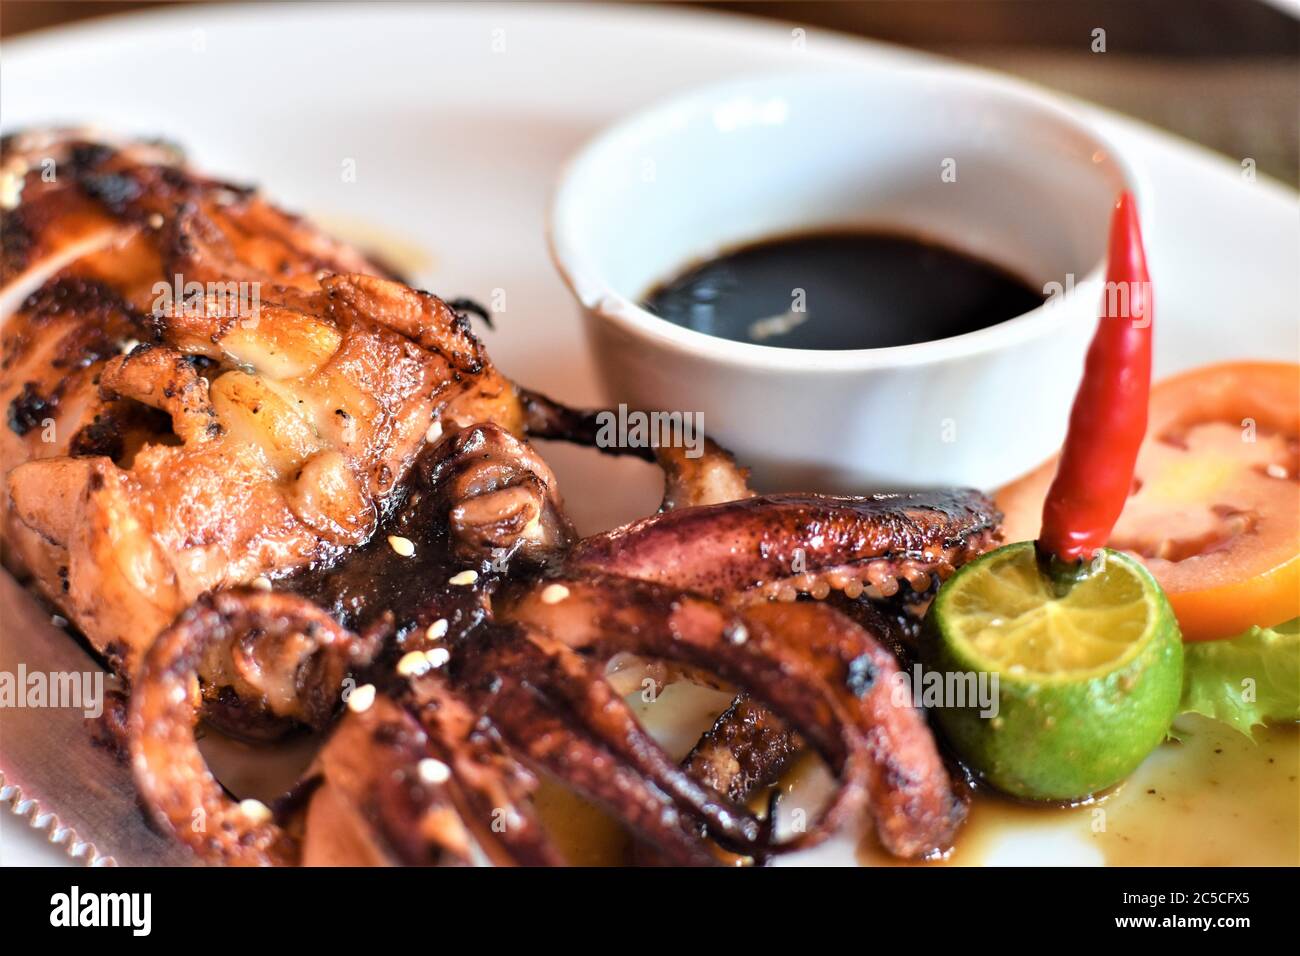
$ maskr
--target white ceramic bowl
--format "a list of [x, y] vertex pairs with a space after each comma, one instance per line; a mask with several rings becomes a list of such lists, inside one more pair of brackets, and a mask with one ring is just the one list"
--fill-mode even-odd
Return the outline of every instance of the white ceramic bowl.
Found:
[[[1106, 142], [1049, 98], [995, 77], [958, 68], [879, 68], [845, 73], [769, 75], [707, 88], [635, 115], [604, 131], [566, 166], [552, 209], [550, 240], [555, 262], [583, 308], [587, 330], [610, 399], [638, 409], [702, 413], [705, 431], [751, 465], [760, 488], [845, 491], [949, 485], [992, 488], [1029, 470], [1059, 446], [1095, 320], [1110, 208], [1121, 188], [1139, 189]], [[908, 346], [848, 351], [801, 350], [733, 342], [672, 324], [638, 306], [649, 289], [684, 266], [735, 245], [795, 231], [845, 226], [894, 229], [934, 239], [998, 264], [1048, 292], [1066, 288], [1040, 309], [969, 334]]]

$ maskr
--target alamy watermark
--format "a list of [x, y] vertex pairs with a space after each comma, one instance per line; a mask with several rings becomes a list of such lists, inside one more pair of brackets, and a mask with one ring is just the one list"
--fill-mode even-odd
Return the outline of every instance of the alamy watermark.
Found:
[[78, 885], [72, 885], [69, 892], [53, 894], [50, 899], [51, 910], [49, 920], [51, 927], [62, 928], [89, 927], [93, 928], [112, 927], [129, 928], [136, 937], [150, 936], [152, 895], [148, 892], [83, 892]]
[[649, 412], [630, 410], [626, 404], [620, 404], [616, 410], [604, 410], [595, 415], [598, 428], [595, 442], [599, 448], [646, 448], [681, 447], [685, 449], [685, 458], [700, 458], [704, 449], [703, 412]]
[[1096, 295], [1101, 303], [1101, 316], [1108, 318], [1134, 319], [1135, 328], [1145, 328], [1151, 321], [1152, 288], [1150, 281], [1103, 281], [1099, 279], [1087, 279], [1077, 282], [1074, 273], [1068, 273], [1064, 282], [1050, 281], [1043, 286], [1046, 306], [1059, 306], [1067, 296], [1076, 293], [1089, 297]]
[[994, 672], [924, 670], [920, 664], [915, 664], [910, 672], [902, 670], [891, 676], [891, 703], [898, 707], [910, 706], [920, 709], [955, 709], [978, 708], [980, 718], [991, 719], [997, 717], [999, 710], [999, 675]]
[[260, 281], [211, 281], [206, 283], [186, 281], [180, 273], [174, 275], [172, 282], [158, 281], [151, 287], [155, 297], [152, 307], [153, 316], [164, 318], [186, 317], [193, 318], [240, 318], [244, 327], [251, 328], [256, 326], [260, 313]]
[[103, 713], [105, 675], [103, 671], [74, 672], [58, 672], [28, 671], [25, 664], [20, 663], [17, 672], [0, 671], [0, 708], [27, 708], [80, 709], [89, 720], [97, 718]]

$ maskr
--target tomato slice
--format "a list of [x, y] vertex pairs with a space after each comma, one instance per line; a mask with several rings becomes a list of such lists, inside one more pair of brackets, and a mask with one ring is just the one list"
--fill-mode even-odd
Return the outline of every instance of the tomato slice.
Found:
[[[1254, 625], [1273, 626], [1300, 614], [1300, 365], [1281, 363], [1234, 363], [1200, 368], [1163, 381], [1152, 389], [1147, 437], [1138, 458], [1133, 490], [1108, 543], [1139, 558], [1152, 572], [1169, 597], [1187, 641], [1230, 637]], [[1007, 541], [1037, 538], [1044, 499], [1056, 469], [1056, 459], [998, 492]]]

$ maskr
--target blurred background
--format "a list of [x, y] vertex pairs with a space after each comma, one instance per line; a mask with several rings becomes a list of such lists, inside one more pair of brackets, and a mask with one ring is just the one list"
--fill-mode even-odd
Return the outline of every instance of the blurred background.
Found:
[[[805, 0], [693, 3], [736, 14], [778, 19], [912, 46], [1008, 72], [1132, 115], [1236, 159], [1253, 158], [1259, 171], [1295, 186], [1300, 178], [1300, 0]], [[168, 5], [160, 2], [65, 2], [61, 0], [0, 0], [0, 38], [10, 38], [38, 29], [132, 10]], [[1097, 30], [1104, 30], [1104, 51], [1097, 49]]]

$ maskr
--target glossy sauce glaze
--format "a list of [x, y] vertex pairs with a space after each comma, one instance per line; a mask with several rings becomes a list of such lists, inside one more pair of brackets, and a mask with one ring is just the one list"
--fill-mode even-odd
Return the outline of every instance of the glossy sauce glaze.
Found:
[[[1072, 808], [1019, 803], [989, 791], [976, 791], [967, 821], [950, 856], [938, 865], [980, 866], [1007, 863], [1130, 866], [1295, 866], [1300, 865], [1300, 732], [1295, 725], [1256, 727], [1254, 743], [1226, 725], [1187, 715], [1174, 725], [1181, 741], [1168, 741], [1150, 756], [1130, 779], [1102, 797]], [[867, 837], [859, 848], [858, 859], [862, 865], [899, 865]]]
[[899, 346], [951, 337], [982, 329], [1030, 311], [1043, 303], [1043, 295], [1024, 281], [997, 266], [954, 249], [905, 234], [882, 232], [834, 231], [785, 236], [746, 245], [689, 267], [650, 290], [644, 298], [645, 308], [674, 324], [735, 341], [801, 349], [842, 350]]
[[[1253, 742], [1222, 723], [1187, 715], [1175, 722], [1180, 741], [1169, 741], [1156, 750], [1128, 781], [1094, 801], [1071, 807], [1019, 803], [989, 790], [977, 789], [954, 849], [945, 860], [910, 864], [887, 855], [870, 832], [861, 840], [855, 857], [861, 866], [976, 866], [1006, 864], [1149, 866], [1300, 866], [1300, 727], [1293, 725], [1257, 726]], [[568, 860], [575, 865], [615, 866], [641, 862], [643, 854], [616, 819], [545, 775], [535, 799], [539, 814]], [[273, 801], [299, 777], [311, 760], [319, 740], [305, 737], [275, 748], [255, 747], [210, 731], [201, 745], [215, 773], [235, 794]], [[679, 760], [731, 699], [717, 689], [679, 683], [668, 686], [652, 704], [630, 694], [628, 699], [645, 727]], [[798, 805], [815, 815], [831, 788], [831, 777], [819, 759], [807, 754], [780, 781], [783, 811]], [[765, 795], [754, 802], [756, 811], [767, 800]], [[722, 862], [737, 862], [720, 854]]]
[[[1294, 725], [1256, 727], [1254, 743], [1224, 724], [1187, 715], [1175, 723], [1181, 741], [1169, 741], [1152, 754], [1128, 781], [1094, 801], [1071, 807], [1020, 803], [983, 788], [973, 793], [969, 817], [952, 852], [943, 860], [910, 864], [888, 855], [870, 832], [861, 839], [856, 860], [864, 866], [974, 866], [1012, 864], [1143, 866], [1300, 865], [1300, 728]], [[539, 810], [571, 861], [592, 865], [619, 865], [637, 861], [634, 845], [615, 820], [555, 784], [546, 783], [538, 796]], [[707, 727], [718, 704], [717, 690], [678, 685], [661, 697], [662, 707], [638, 705], [638, 717], [676, 755], [695, 728]], [[831, 778], [820, 761], [810, 755], [796, 763], [779, 784], [785, 806], [800, 805], [813, 814], [829, 792]]]

